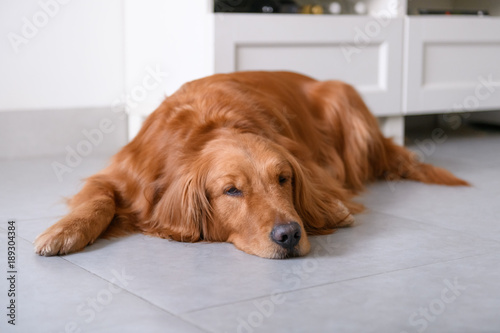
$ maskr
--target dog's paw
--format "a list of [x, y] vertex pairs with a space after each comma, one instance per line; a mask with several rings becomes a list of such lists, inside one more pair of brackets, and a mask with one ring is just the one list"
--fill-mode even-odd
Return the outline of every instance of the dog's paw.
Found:
[[350, 212], [342, 221], [338, 222], [338, 227], [348, 227], [352, 226], [355, 222], [355, 218], [354, 217]]
[[62, 255], [67, 254], [81, 250], [88, 244], [88, 241], [82, 233], [72, 228], [67, 229], [56, 224], [48, 229], [37, 237], [35, 241], [34, 240], [35, 253], [45, 256]]

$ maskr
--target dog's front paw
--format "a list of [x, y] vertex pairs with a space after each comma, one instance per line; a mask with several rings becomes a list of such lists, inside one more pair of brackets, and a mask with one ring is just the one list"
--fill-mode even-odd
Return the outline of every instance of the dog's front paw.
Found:
[[66, 228], [57, 224], [54, 225], [38, 236], [34, 242], [35, 247], [35, 251], [37, 254], [45, 256], [62, 255], [82, 250], [89, 242], [82, 233], [74, 228]]

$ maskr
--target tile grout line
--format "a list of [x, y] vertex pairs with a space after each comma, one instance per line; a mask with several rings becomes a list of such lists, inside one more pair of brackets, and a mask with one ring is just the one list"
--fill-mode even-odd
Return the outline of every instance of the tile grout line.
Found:
[[[500, 249], [484, 253], [467, 256], [441, 261], [398, 269], [382, 272], [361, 276], [346, 279], [324, 283], [312, 286], [305, 287], [292, 290], [284, 291], [277, 294], [278, 295], [282, 295], [305, 290], [337, 284], [366, 278], [408, 270], [444, 263], [465, 259], [487, 255], [498, 252], [500, 252]], [[234, 302], [230, 302], [218, 305], [211, 306], [204, 308], [196, 309], [184, 312], [180, 314], [182, 316], [211, 309], [215, 309], [221, 307], [257, 300], [272, 296], [269, 294], [250, 298]]]
[[182, 321], [189, 325], [191, 325], [205, 332], [209, 332], [203, 328], [188, 321], [176, 314], [165, 309], [149, 300], [148, 300], [137, 294], [128, 289], [116, 284], [97, 274], [65, 258], [65, 257], [60, 256], [58, 257], [73, 265], [77, 267], [104, 281], [114, 285], [118, 287], [123, 290], [130, 295], [147, 303], [161, 311], [166, 313]]
[[420, 224], [423, 224], [427, 226], [431, 226], [436, 228], [440, 228], [444, 230], [455, 232], [471, 237], [471, 236], [479, 239], [480, 240], [489, 241], [500, 244], [500, 240], [485, 238], [483, 236], [477, 235], [473, 235], [464, 231], [453, 229], [452, 229], [448, 227], [437, 225], [431, 222], [427, 222], [415, 219], [414, 218], [401, 216], [379, 211], [372, 208], [367, 208], [367, 211], [371, 211], [376, 213], [379, 214], [403, 219]]
[[[268, 295], [264, 295], [227, 303], [210, 306], [203, 308], [190, 310], [182, 313], [176, 314], [169, 311], [134, 293], [128, 289], [124, 288], [109, 281], [103, 277], [76, 264], [62, 256], [57, 256], [61, 259], [97, 277], [102, 280], [117, 286], [132, 296], [142, 300], [158, 309], [175, 317], [206, 332], [206, 330], [196, 325], [183, 317], [184, 315], [197, 312], [220, 307], [261, 299], [270, 296]], [[494, 250], [488, 252], [446, 260], [440, 261], [414, 266], [382, 272], [335, 281], [282, 292], [281, 294], [286, 294], [309, 289], [319, 287], [366, 278], [390, 273], [412, 269], [436, 264], [443, 263], [479, 256], [481, 256], [496, 252], [500, 250]], [[400, 218], [404, 218], [402, 217], [380, 212], [376, 212], [380, 214]], [[406, 219], [416, 223], [429, 224], [427, 223], [416, 220], [405, 218]], [[32, 245], [31, 241], [21, 236], [16, 236]], [[460, 232], [452, 229], [442, 228], [451, 231]]]
[[[187, 324], [199, 329], [204, 332], [211, 333], [211, 331], [207, 331], [206, 329], [199, 326], [183, 318], [179, 315], [171, 312], [170, 311], [159, 306], [146, 299], [141, 296], [136, 294], [130, 290], [114, 283], [99, 275], [81, 266], [74, 263], [62, 256], [55, 256], [55, 257], [65, 261], [70, 264], [94, 276], [98, 279], [116, 286], [128, 294], [149, 304], [155, 308], [172, 316], [178, 319]], [[32, 245], [33, 243], [29, 240], [21, 236], [16, 236], [17, 238], [22, 240]]]

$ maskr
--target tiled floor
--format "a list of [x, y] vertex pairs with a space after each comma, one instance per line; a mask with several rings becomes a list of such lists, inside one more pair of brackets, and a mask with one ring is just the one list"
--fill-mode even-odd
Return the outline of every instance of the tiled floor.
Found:
[[473, 184], [471, 188], [452, 188], [407, 182], [372, 184], [359, 199], [369, 209], [358, 217], [356, 226], [333, 234], [312, 239], [313, 251], [306, 257], [287, 260], [267, 260], [242, 253], [229, 244], [185, 244], [137, 235], [113, 240], [101, 240], [83, 252], [62, 257], [40, 257], [34, 254], [32, 240], [66, 211], [61, 197], [77, 192], [81, 179], [101, 169], [108, 157], [90, 156], [59, 182], [50, 164], [59, 158], [0, 161], [0, 267], [7, 273], [7, 221], [14, 218], [17, 223], [17, 315], [15, 328], [7, 324], [7, 279], [0, 279], [1, 332], [340, 332], [500, 332], [500, 131], [475, 132], [449, 137], [443, 142], [422, 141], [428, 137], [410, 140], [414, 149], [419, 150], [432, 163], [446, 167]]

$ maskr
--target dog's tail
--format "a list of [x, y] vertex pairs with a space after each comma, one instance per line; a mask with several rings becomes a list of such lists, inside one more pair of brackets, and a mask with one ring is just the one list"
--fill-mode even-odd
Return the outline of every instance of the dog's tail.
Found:
[[383, 155], [385, 155], [381, 162], [384, 164], [379, 166], [379, 178], [390, 180], [397, 180], [404, 179], [413, 180], [425, 183], [453, 186], [469, 186], [469, 183], [455, 176], [450, 172], [442, 168], [420, 162], [416, 154], [403, 147], [396, 145], [391, 139], [383, 138], [384, 151]]
[[375, 116], [371, 113], [358, 92], [351, 86], [339, 81], [325, 81], [311, 86], [310, 94], [312, 100], [316, 101], [317, 107], [324, 110], [324, 122], [329, 125], [332, 141], [340, 155], [337, 159], [342, 161], [332, 164], [344, 167], [336, 170], [347, 187], [355, 192], [362, 191], [365, 183], [376, 179], [395, 180], [406, 179], [435, 184], [450, 185], [469, 185], [467, 182], [456, 177], [450, 172], [441, 168], [426, 164], [418, 160], [416, 155], [409, 150], [396, 144], [390, 139], [384, 137], [379, 127]]

